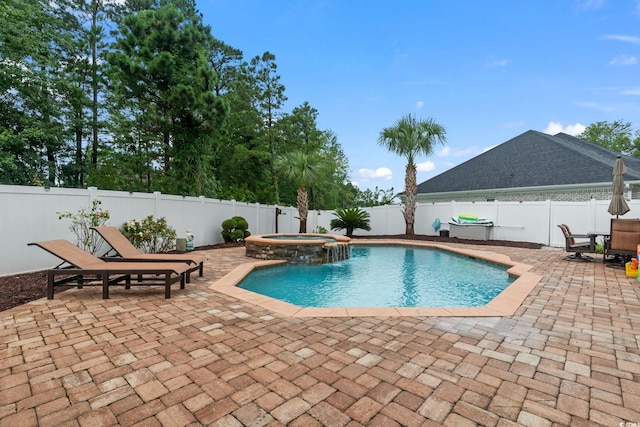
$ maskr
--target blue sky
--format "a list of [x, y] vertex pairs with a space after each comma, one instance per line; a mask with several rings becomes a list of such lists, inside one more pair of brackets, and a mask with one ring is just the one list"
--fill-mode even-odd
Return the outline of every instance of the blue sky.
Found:
[[418, 183], [430, 178], [530, 129], [555, 134], [561, 131], [576, 135], [592, 122], [622, 120], [631, 122], [634, 129], [640, 129], [640, 0], [387, 0], [195, 0], [214, 36], [244, 53], [245, 61], [266, 51], [273, 52], [288, 99], [284, 111], [289, 112], [306, 101], [319, 112], [318, 128], [335, 132], [350, 163], [350, 179], [361, 188], [404, 189], [405, 160], [377, 145], [379, 131], [409, 113], [434, 120], [446, 128], [448, 142], [431, 156], [419, 158]]

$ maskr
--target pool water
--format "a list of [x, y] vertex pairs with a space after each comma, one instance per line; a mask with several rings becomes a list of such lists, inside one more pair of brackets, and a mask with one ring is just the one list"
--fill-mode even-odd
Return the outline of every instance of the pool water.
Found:
[[507, 274], [505, 267], [492, 264], [439, 249], [402, 246], [354, 246], [350, 260], [334, 263], [309, 266], [286, 265], [253, 271], [240, 283], [239, 287], [303, 307], [473, 307], [484, 306], [515, 280]]

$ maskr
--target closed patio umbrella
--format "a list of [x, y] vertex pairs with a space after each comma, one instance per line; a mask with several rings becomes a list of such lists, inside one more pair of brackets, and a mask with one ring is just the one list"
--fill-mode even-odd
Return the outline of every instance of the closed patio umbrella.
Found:
[[624, 182], [623, 175], [628, 171], [620, 155], [618, 156], [613, 169], [613, 195], [608, 210], [609, 214], [618, 216], [627, 213], [630, 209], [624, 197]]

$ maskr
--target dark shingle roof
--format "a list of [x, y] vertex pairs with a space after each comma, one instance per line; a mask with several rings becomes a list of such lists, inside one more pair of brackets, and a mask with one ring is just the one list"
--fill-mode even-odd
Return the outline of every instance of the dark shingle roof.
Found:
[[[432, 193], [497, 189], [611, 182], [613, 166], [618, 153], [612, 151], [572, 136], [562, 133], [553, 136], [530, 130], [418, 185], [418, 193]], [[624, 180], [640, 180], [640, 158], [622, 156], [628, 170]]]

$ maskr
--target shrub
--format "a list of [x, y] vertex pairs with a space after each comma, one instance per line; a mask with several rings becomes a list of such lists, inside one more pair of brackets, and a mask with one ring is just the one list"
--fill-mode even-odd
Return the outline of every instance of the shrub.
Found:
[[236, 241], [243, 240], [244, 238], [244, 231], [240, 229], [236, 229], [232, 231], [230, 235], [232, 241]]
[[110, 217], [109, 211], [100, 209], [101, 201], [97, 199], [93, 199], [90, 211], [84, 208], [73, 214], [67, 211], [61, 212], [56, 212], [60, 220], [64, 218], [72, 219], [69, 228], [76, 236], [76, 245], [84, 250], [94, 254], [100, 249], [104, 241], [99, 234], [92, 232], [91, 227], [100, 226], [104, 225]]
[[327, 234], [328, 232], [328, 231], [325, 227], [321, 226], [317, 226], [315, 232], [319, 234]]
[[221, 234], [225, 242], [235, 242], [243, 240], [251, 234], [248, 230], [248, 222], [243, 217], [239, 216], [233, 216], [235, 217], [226, 220], [221, 223], [222, 229]]
[[222, 222], [222, 226], [223, 230], [231, 230], [235, 228], [235, 224], [236, 224], [235, 220], [231, 219], [227, 219]]
[[235, 216], [232, 218], [235, 222], [235, 228], [244, 231], [248, 229], [248, 223], [246, 219], [240, 216]]
[[334, 213], [338, 218], [331, 220], [330, 225], [332, 230], [346, 229], [346, 236], [352, 237], [354, 229], [362, 229], [367, 231], [371, 230], [369, 223], [370, 223], [370, 217], [369, 213], [359, 208], [337, 208]]
[[176, 231], [168, 225], [165, 218], [154, 219], [153, 215], [149, 215], [140, 221], [136, 220], [130, 220], [125, 222], [120, 229], [123, 234], [139, 249], [144, 253], [151, 253], [166, 252], [174, 248], [176, 236]]

